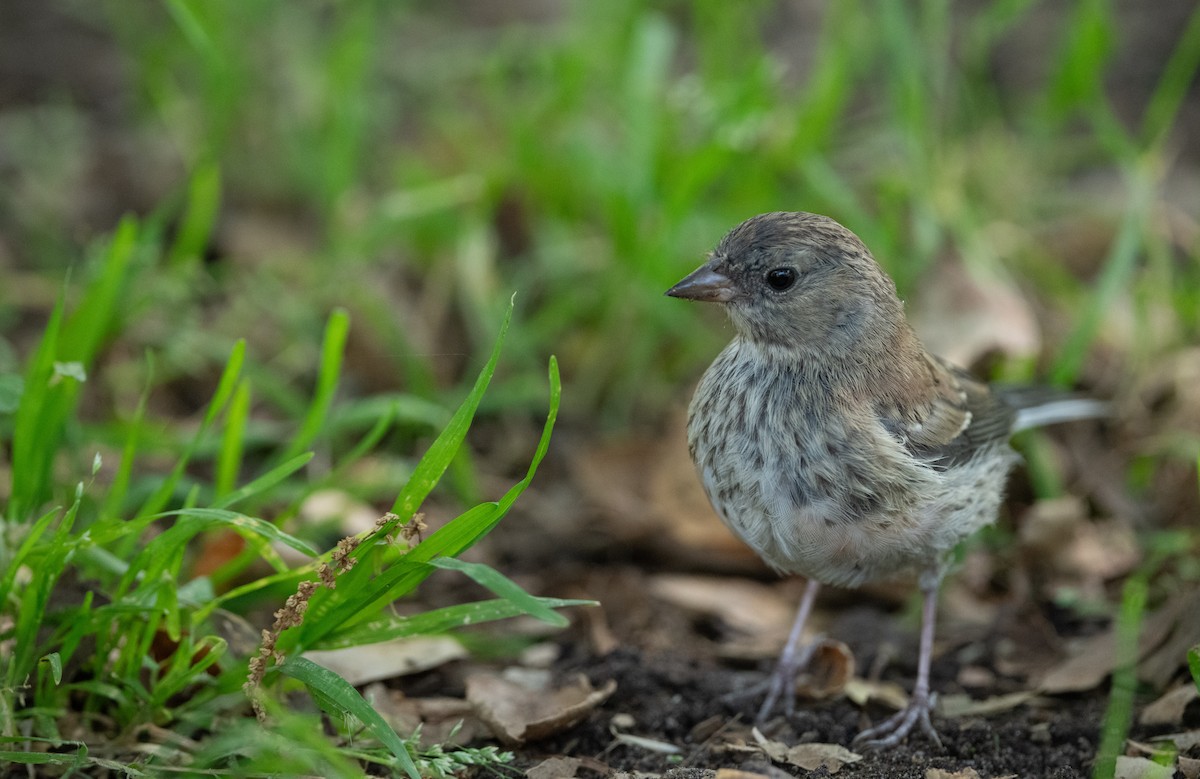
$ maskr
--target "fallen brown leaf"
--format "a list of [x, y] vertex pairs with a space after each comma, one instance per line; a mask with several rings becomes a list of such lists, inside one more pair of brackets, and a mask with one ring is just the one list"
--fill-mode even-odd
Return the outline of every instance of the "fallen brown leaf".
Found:
[[1037, 693], [1033, 691], [1022, 691], [979, 700], [973, 699], [967, 695], [949, 695], [939, 696], [937, 703], [937, 711], [941, 716], [951, 719], [973, 716], [987, 716], [1011, 710], [1027, 703], [1037, 697]]
[[1193, 682], [1188, 681], [1177, 686], [1144, 708], [1139, 717], [1140, 724], [1148, 726], [1159, 725], [1175, 725], [1182, 724], [1184, 713], [1188, 705], [1200, 697], [1200, 693]]
[[776, 588], [739, 578], [674, 574], [653, 576], [649, 581], [650, 594], [685, 610], [719, 619], [734, 631], [756, 636], [769, 635], [776, 639], [772, 653], [782, 645], [794, 614], [795, 604], [784, 598]]
[[608, 775], [612, 770], [606, 764], [593, 758], [581, 758], [562, 756], [557, 756], [546, 759], [526, 772], [527, 779], [574, 779], [584, 774]]
[[807, 667], [796, 681], [796, 694], [814, 700], [828, 699], [842, 694], [855, 672], [855, 658], [849, 647], [842, 642], [821, 637], [814, 646]]
[[768, 775], [753, 772], [724, 768], [719, 768], [715, 773], [713, 779], [769, 779]]
[[610, 680], [599, 690], [594, 689], [586, 678], [581, 675], [569, 684], [555, 688], [530, 682], [529, 678], [517, 681], [498, 674], [476, 673], [466, 679], [467, 698], [477, 715], [492, 731], [497, 738], [509, 745], [520, 745], [529, 741], [535, 741], [569, 728], [578, 723], [612, 694], [617, 686], [615, 680]]
[[969, 767], [958, 771], [954, 771], [937, 768], [931, 768], [926, 770], [925, 779], [980, 779], [978, 772], [974, 769]]
[[908, 695], [901, 686], [893, 682], [886, 682], [874, 681], [858, 678], [853, 678], [847, 682], [844, 690], [846, 697], [861, 708], [871, 701], [876, 701], [896, 710], [903, 709], [908, 703]]
[[469, 654], [459, 642], [447, 636], [420, 636], [330, 650], [315, 650], [304, 653], [304, 657], [338, 674], [351, 684], [356, 686], [379, 680], [425, 671], [455, 660], [466, 658]]
[[757, 744], [763, 752], [775, 762], [791, 764], [808, 771], [814, 771], [823, 767], [828, 773], [837, 773], [843, 765], [858, 762], [863, 757], [838, 744], [816, 743], [807, 743], [789, 746], [782, 742], [766, 738], [756, 727], [752, 733]]
[[364, 697], [398, 733], [412, 733], [420, 726], [421, 746], [428, 746], [447, 742], [453, 732], [455, 743], [466, 744], [479, 737], [487, 734], [487, 729], [474, 714], [470, 704], [463, 699], [446, 697], [412, 698], [379, 682], [367, 685], [363, 692]]
[[939, 264], [936, 273], [927, 274], [909, 315], [914, 327], [929, 349], [959, 365], [970, 366], [994, 350], [1015, 357], [1036, 355], [1040, 349], [1041, 333], [1030, 305], [1010, 278], [995, 272], [968, 266], [956, 258]]
[[[1048, 669], [1035, 683], [1035, 688], [1048, 693], [1079, 692], [1094, 689], [1112, 672], [1116, 661], [1114, 628], [1075, 643], [1067, 658]], [[1195, 591], [1179, 594], [1143, 620], [1138, 643], [1138, 660], [1144, 658], [1159, 649], [1174, 632], [1182, 614], [1194, 611]], [[1175, 660], [1178, 665], [1184, 662], [1185, 654], [1181, 651]], [[1139, 662], [1139, 678], [1144, 670]], [[1194, 616], [1189, 616], [1189, 623], [1197, 620]]]

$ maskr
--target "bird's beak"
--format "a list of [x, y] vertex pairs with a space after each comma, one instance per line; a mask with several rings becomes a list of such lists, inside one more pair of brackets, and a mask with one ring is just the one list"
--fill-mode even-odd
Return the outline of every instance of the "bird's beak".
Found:
[[723, 303], [731, 301], [735, 296], [736, 290], [731, 279], [706, 265], [700, 267], [664, 293], [669, 296], [703, 302], [718, 302]]

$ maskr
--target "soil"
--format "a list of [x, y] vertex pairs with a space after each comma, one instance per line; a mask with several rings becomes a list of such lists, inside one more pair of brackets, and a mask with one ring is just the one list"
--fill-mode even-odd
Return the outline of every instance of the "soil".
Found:
[[[733, 768], [767, 774], [773, 773], [771, 762], [763, 754], [730, 752], [714, 746], [716, 732], [744, 731], [758, 701], [738, 702], [725, 697], [765, 679], [768, 671], [742, 672], [677, 654], [621, 649], [602, 659], [588, 658], [578, 663], [598, 685], [608, 678], [619, 679], [618, 692], [586, 723], [521, 755], [521, 765], [530, 766], [547, 754], [592, 755], [614, 770], [662, 773], [674, 776], [695, 776], [700, 769]], [[922, 737], [910, 737], [909, 742], [885, 751], [864, 753], [862, 761], [841, 767], [837, 777], [881, 777], [925, 779], [928, 768], [939, 768], [953, 772], [972, 768], [982, 777], [1019, 775], [1065, 779], [1090, 775], [1104, 703], [1102, 694], [1056, 701], [1049, 708], [1019, 709], [994, 717], [935, 721], [943, 744], [940, 749]], [[799, 706], [791, 717], [778, 716], [764, 727], [763, 735], [788, 744], [812, 742], [847, 744], [863, 726], [890, 713], [883, 710], [865, 712], [845, 699]], [[682, 760], [674, 763], [662, 754], [615, 743], [608, 723], [616, 713], [633, 713], [636, 735], [682, 746]], [[776, 764], [797, 776], [833, 776], [822, 768], [812, 772]], [[911, 676], [903, 675], [896, 680], [911, 685]]]
[[[611, 679], [618, 683], [614, 694], [579, 724], [540, 742], [515, 747], [515, 767], [525, 771], [552, 757], [567, 756], [585, 760], [579, 777], [634, 771], [672, 777], [704, 776], [717, 769], [736, 769], [772, 776], [928, 778], [927, 771], [936, 768], [961, 777], [1091, 777], [1108, 699], [1108, 683], [1080, 694], [1044, 696], [988, 716], [933, 717], [942, 742], [940, 748], [918, 733], [891, 750], [864, 753], [860, 762], [811, 771], [783, 763], [774, 763], [761, 752], [731, 750], [730, 742], [755, 743], [750, 727], [761, 698], [755, 689], [768, 678], [774, 660], [747, 663], [721, 656], [721, 625], [684, 615], [678, 607], [645, 596], [648, 573], [638, 567], [593, 565], [569, 594], [604, 593], [600, 609], [576, 611], [573, 629], [556, 641], [560, 654], [552, 669], [563, 679], [582, 672], [598, 689]], [[846, 604], [848, 593], [833, 593], [833, 603], [817, 602], [830, 619], [828, 634], [848, 644], [859, 666], [910, 691], [915, 677], [916, 627], [909, 615], [867, 595], [856, 596], [858, 603]], [[843, 696], [823, 701], [799, 700], [791, 716], [778, 714], [760, 729], [763, 736], [789, 745], [817, 742], [848, 746], [858, 732], [890, 715], [893, 710], [871, 703], [862, 708]], [[973, 640], [940, 646], [932, 668], [933, 688], [943, 694], [966, 693], [978, 701], [1027, 689], [1026, 681], [997, 674], [991, 684], [965, 688], [957, 681], [965, 664], [988, 666], [995, 644], [1006, 644], [1021, 653], [1021, 632], [1030, 633], [1023, 617], [1009, 615], [1003, 625], [978, 633]], [[461, 694], [461, 678], [469, 668], [445, 668], [398, 683], [409, 695]], [[619, 733], [679, 747], [674, 756], [619, 739]], [[594, 649], [597, 621], [615, 637], [615, 648], [601, 654]], [[1148, 735], [1134, 727], [1133, 739]], [[777, 585], [793, 592], [794, 582]]]

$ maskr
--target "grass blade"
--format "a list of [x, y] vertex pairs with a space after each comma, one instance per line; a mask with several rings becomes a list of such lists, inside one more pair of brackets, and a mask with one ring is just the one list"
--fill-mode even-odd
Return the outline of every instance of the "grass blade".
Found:
[[570, 623], [565, 617], [540, 602], [538, 598], [528, 593], [513, 581], [491, 567], [477, 563], [472, 563], [449, 557], [439, 557], [431, 561], [431, 565], [440, 569], [460, 571], [480, 585], [534, 617], [555, 627], [565, 627]]
[[495, 371], [503, 344], [511, 321], [515, 299], [515, 295], [510, 301], [492, 352], [468, 396], [427, 451], [393, 504], [392, 511], [404, 522], [411, 518], [440, 479], [461, 445], [473, 419], [474, 415]]
[[326, 710], [341, 717], [352, 716], [364, 725], [368, 731], [392, 753], [398, 765], [413, 779], [420, 779], [420, 774], [404, 742], [384, 719], [347, 681], [337, 674], [297, 655], [291, 655], [278, 667], [282, 673], [301, 682]]
[[[380, 642], [408, 636], [441, 634], [462, 627], [511, 618], [530, 612], [510, 599], [494, 599], [445, 607], [408, 616], [388, 615], [359, 624], [348, 630], [336, 632], [312, 648], [325, 650]], [[580, 606], [597, 606], [598, 601], [536, 597], [537, 604], [547, 609], [558, 609]]]
[[316, 388], [312, 400], [298, 431], [282, 458], [288, 459], [308, 449], [318, 436], [326, 423], [334, 398], [341, 369], [350, 322], [349, 314], [343, 309], [336, 309], [330, 315], [324, 335]]

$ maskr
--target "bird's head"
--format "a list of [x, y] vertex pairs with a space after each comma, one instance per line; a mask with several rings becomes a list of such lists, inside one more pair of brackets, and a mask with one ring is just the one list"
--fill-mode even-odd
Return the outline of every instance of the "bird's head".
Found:
[[707, 262], [666, 292], [667, 296], [724, 304], [739, 335], [764, 347], [809, 352], [815, 348], [832, 357], [849, 355], [871, 340], [886, 341], [896, 327], [906, 327], [893, 283], [856, 235], [828, 217], [802, 212], [775, 212], [754, 217], [733, 228], [719, 243]]

